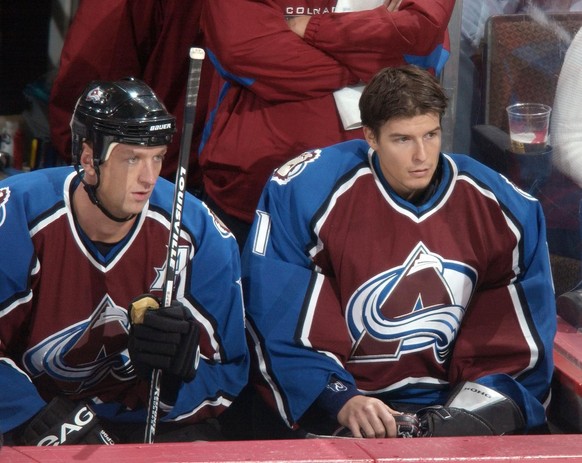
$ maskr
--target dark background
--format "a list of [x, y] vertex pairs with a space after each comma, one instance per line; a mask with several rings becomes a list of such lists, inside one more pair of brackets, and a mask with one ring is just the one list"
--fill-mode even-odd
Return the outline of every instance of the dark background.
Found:
[[0, 115], [20, 114], [26, 107], [26, 102], [23, 92], [26, 85], [42, 77], [48, 70], [48, 55], [49, 27], [51, 15], [51, 0], [0, 0]]

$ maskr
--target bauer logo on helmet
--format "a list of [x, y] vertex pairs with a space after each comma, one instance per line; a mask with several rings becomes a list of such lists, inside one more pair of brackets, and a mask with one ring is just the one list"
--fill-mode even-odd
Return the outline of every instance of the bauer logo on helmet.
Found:
[[172, 128], [172, 124], [170, 123], [167, 123], [163, 124], [158, 124], [150, 126], [149, 130], [150, 132], [155, 131], [170, 129]]

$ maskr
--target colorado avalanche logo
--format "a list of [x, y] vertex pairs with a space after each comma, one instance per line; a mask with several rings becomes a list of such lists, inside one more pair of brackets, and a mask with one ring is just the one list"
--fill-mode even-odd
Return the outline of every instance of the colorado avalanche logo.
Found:
[[[24, 364], [33, 377], [46, 374], [60, 383], [61, 387], [71, 393], [78, 393], [88, 390], [112, 377], [122, 380], [132, 380], [135, 376], [127, 351], [127, 337], [129, 330], [129, 323], [127, 312], [118, 306], [106, 295], [89, 319], [68, 327], [43, 341], [25, 353]], [[105, 338], [108, 345], [102, 344]]]
[[90, 101], [96, 104], [104, 104], [107, 98], [105, 92], [99, 87], [97, 87], [93, 89], [85, 96], [86, 101]]
[[389, 270], [369, 280], [356, 291], [349, 300], [346, 311], [346, 320], [353, 343], [351, 362], [396, 361], [403, 355], [432, 348], [436, 362], [442, 363], [447, 359], [454, 341], [476, 282], [476, 271], [462, 263], [445, 260], [440, 256], [431, 253], [420, 242], [410, 255], [403, 266]]
[[0, 188], [0, 226], [2, 226], [6, 218], [6, 207], [5, 207], [10, 197], [10, 189], [7, 187], [3, 187], [5, 188]]
[[287, 183], [297, 176], [305, 169], [306, 165], [314, 161], [320, 157], [321, 150], [317, 150], [306, 152], [296, 157], [274, 171], [272, 178], [272, 180], [281, 185], [283, 185]]

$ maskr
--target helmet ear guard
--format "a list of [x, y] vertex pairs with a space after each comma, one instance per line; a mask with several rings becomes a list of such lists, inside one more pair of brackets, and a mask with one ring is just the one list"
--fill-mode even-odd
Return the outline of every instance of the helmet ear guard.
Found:
[[94, 165], [98, 166], [107, 159], [109, 145], [113, 142], [146, 146], [162, 146], [170, 143], [176, 130], [176, 118], [169, 113], [150, 87], [140, 80], [130, 77], [115, 82], [101, 81], [93, 81], [85, 89], [76, 104], [71, 123], [73, 164], [79, 166], [83, 142], [87, 141], [92, 145]]

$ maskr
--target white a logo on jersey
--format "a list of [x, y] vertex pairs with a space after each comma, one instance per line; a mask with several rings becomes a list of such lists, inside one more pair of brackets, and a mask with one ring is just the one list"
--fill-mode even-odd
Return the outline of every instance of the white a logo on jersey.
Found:
[[349, 300], [346, 310], [346, 320], [353, 343], [350, 362], [393, 361], [408, 353], [432, 349], [436, 362], [443, 363], [447, 358], [458, 331], [477, 278], [476, 271], [459, 261], [449, 261], [429, 251], [423, 243], [419, 243], [402, 266], [388, 270], [372, 278], [359, 287]]
[[45, 374], [51, 377], [65, 392], [78, 393], [89, 390], [113, 376], [118, 381], [127, 381], [136, 377], [127, 352], [127, 337], [130, 327], [126, 309], [117, 306], [109, 296], [105, 295], [89, 318], [69, 326], [43, 340], [25, 353], [22, 362], [32, 377], [36, 377]]

